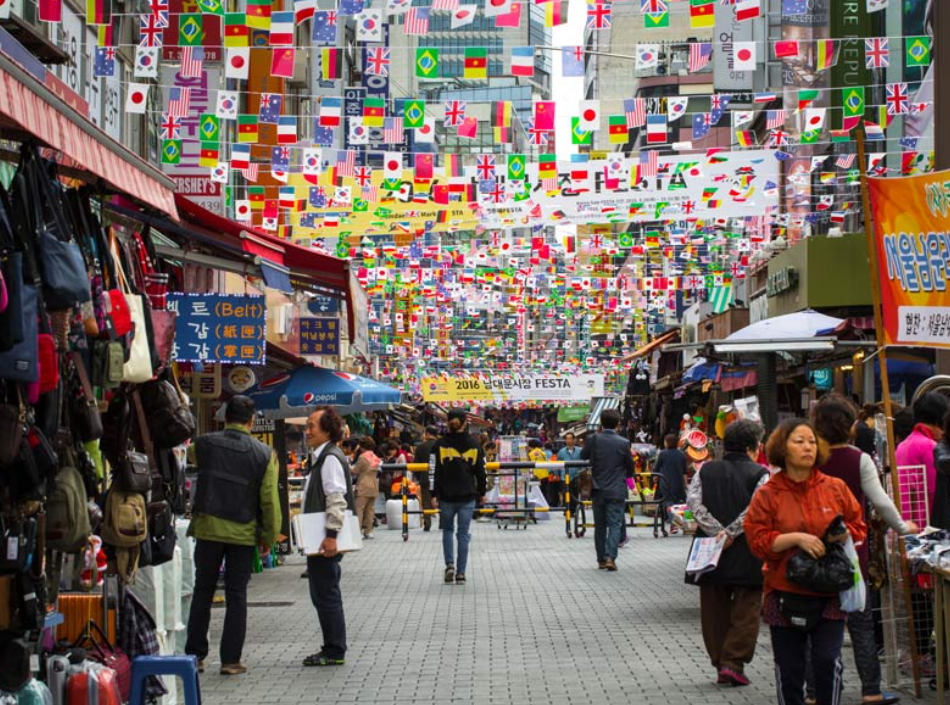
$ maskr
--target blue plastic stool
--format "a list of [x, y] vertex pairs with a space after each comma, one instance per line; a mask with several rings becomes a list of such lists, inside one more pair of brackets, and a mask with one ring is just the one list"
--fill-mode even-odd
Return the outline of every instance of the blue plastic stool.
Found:
[[135, 658], [132, 663], [131, 680], [131, 689], [129, 701], [129, 705], [145, 705], [145, 682], [148, 676], [169, 676], [182, 678], [185, 705], [200, 705], [201, 701], [198, 681], [197, 660], [194, 655], [183, 655], [181, 656], [140, 656]]

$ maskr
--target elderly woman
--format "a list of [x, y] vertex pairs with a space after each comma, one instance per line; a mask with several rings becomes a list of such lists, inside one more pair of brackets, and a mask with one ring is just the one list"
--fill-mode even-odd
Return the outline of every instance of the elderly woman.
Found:
[[817, 469], [827, 460], [828, 451], [811, 424], [803, 419], [791, 419], [782, 423], [772, 434], [767, 445], [768, 461], [780, 470], [754, 494], [744, 524], [746, 538], [751, 552], [763, 561], [764, 599], [763, 616], [771, 631], [779, 702], [789, 705], [805, 705], [805, 655], [810, 652], [815, 678], [816, 705], [836, 705], [840, 700], [843, 666], [840, 658], [846, 617], [840, 609], [838, 595], [817, 593], [790, 581], [787, 575], [788, 562], [799, 550], [818, 560], [827, 553], [823, 538], [840, 514], [847, 530], [826, 537], [831, 544], [845, 542], [850, 535], [857, 546], [864, 541], [867, 533], [860, 506], [844, 481], [824, 474]]

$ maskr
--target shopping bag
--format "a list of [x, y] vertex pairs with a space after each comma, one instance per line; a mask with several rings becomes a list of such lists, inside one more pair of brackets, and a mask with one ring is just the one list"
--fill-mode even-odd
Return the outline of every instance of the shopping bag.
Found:
[[844, 551], [852, 563], [854, 585], [847, 590], [840, 592], [839, 597], [841, 610], [845, 612], [860, 612], [865, 610], [867, 590], [860, 568], [858, 556], [852, 539], [849, 535], [844, 545]]
[[[528, 498], [528, 507], [538, 509], [548, 509], [549, 505], [538, 486], [534, 486], [529, 493]], [[551, 519], [550, 512], [538, 512], [534, 513], [535, 519], [539, 521], [547, 521]]]

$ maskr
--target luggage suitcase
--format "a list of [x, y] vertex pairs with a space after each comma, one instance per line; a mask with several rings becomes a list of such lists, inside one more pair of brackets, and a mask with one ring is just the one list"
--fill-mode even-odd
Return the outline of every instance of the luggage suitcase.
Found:
[[70, 676], [67, 685], [67, 699], [65, 705], [123, 705], [122, 699], [116, 677], [115, 672], [110, 669], [94, 666]]
[[53, 705], [66, 705], [66, 688], [69, 675], [70, 662], [66, 656], [50, 656], [47, 660], [47, 681], [52, 697]]

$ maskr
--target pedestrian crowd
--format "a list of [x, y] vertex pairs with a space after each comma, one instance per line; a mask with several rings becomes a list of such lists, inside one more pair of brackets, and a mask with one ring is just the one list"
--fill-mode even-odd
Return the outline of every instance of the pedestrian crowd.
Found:
[[[785, 419], [766, 440], [763, 426], [751, 419], [735, 420], [724, 429], [722, 458], [706, 462], [689, 478], [689, 462], [675, 435], [667, 435], [654, 464], [657, 509], [664, 517], [685, 502], [695, 522], [695, 541], [714, 540], [719, 555], [713, 569], [685, 578], [699, 587], [702, 638], [719, 685], [749, 685], [746, 668], [754, 656], [762, 623], [771, 637], [778, 702], [787, 705], [838, 705], [842, 690], [842, 645], [848, 630], [864, 703], [898, 703], [899, 696], [881, 689], [881, 639], [874, 608], [880, 602], [869, 578], [871, 511], [899, 535], [917, 534], [928, 524], [950, 530], [950, 403], [943, 394], [925, 394], [912, 405], [913, 420], [904, 413], [896, 453], [902, 502], [897, 507], [882, 486], [880, 468], [881, 442], [873, 426], [874, 409], [859, 409], [848, 399], [832, 392], [814, 405], [811, 419]], [[485, 465], [497, 461], [498, 444], [486, 435], [472, 435], [470, 414], [459, 409], [448, 412], [444, 433], [429, 425], [416, 448], [391, 438], [378, 445], [371, 436], [349, 437], [343, 419], [330, 407], [320, 407], [309, 417], [304, 436], [309, 450], [301, 511], [325, 514], [325, 537], [318, 554], [308, 556], [306, 576], [323, 635], [323, 647], [303, 660], [304, 666], [338, 666], [346, 662], [346, 627], [340, 586], [342, 557], [337, 542], [348, 510], [357, 520], [363, 539], [373, 539], [378, 495], [402, 477], [398, 466], [412, 462], [427, 469], [414, 475], [426, 532], [431, 530], [435, 513], [442, 538], [444, 583], [467, 583], [472, 525], [493, 481]], [[264, 555], [277, 540], [281, 523], [275, 454], [249, 434], [254, 416], [253, 401], [238, 395], [228, 404], [226, 430], [200, 437], [191, 449], [198, 466], [198, 487], [190, 532], [196, 539], [196, 583], [185, 651], [196, 656], [202, 671], [209, 651], [207, 636], [211, 605], [223, 561], [227, 607], [220, 649], [223, 675], [245, 673], [241, 659], [247, 620], [247, 590], [255, 546]], [[621, 413], [609, 409], [601, 415], [601, 430], [581, 444], [571, 432], [556, 453], [539, 438], [527, 440], [529, 461], [588, 461], [555, 474], [539, 467], [535, 473], [552, 505], [569, 495], [568, 512], [577, 510], [580, 496], [591, 499], [597, 568], [618, 572], [618, 550], [626, 540], [627, 481], [636, 474], [631, 442], [619, 433]], [[919, 591], [913, 594], [921, 668], [929, 676], [937, 659], [932, 648], [933, 604]]]

